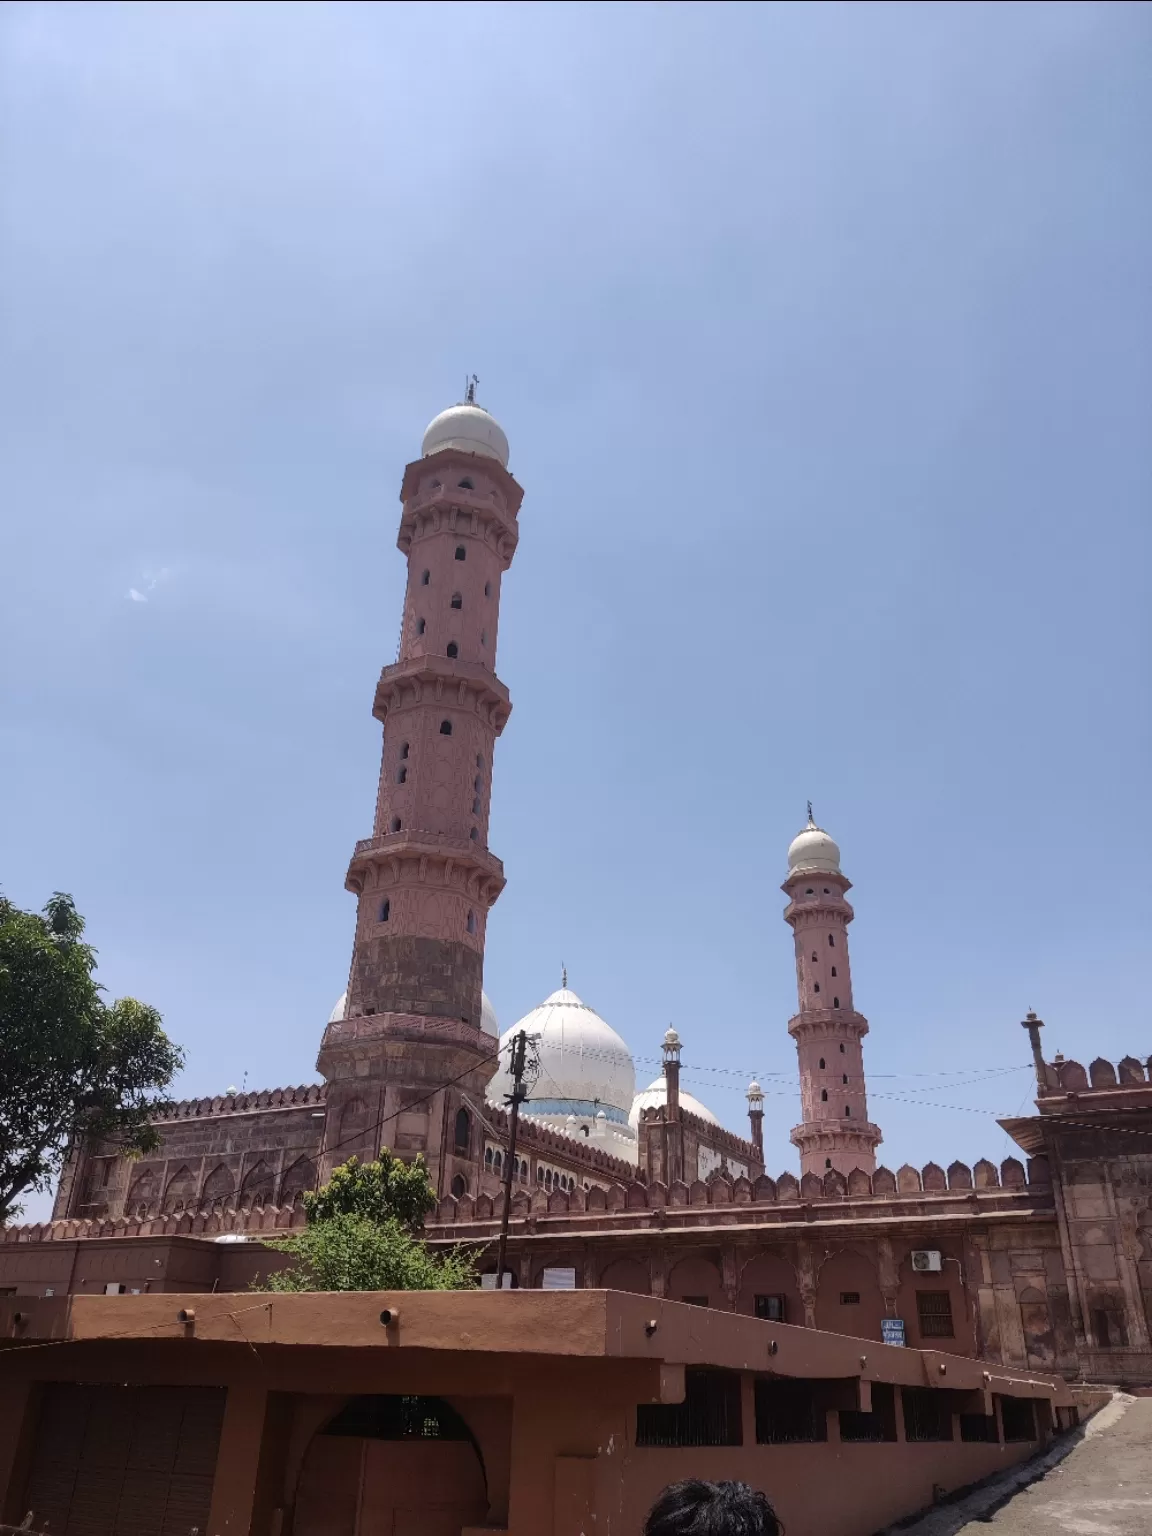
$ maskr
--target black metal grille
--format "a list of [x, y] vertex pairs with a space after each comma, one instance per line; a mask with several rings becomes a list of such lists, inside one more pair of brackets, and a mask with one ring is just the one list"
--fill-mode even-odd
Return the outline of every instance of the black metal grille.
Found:
[[949, 1397], [945, 1392], [929, 1388], [917, 1388], [903, 1387], [902, 1392], [905, 1432], [905, 1439], [909, 1442], [948, 1441], [952, 1439], [952, 1423]]
[[686, 1374], [686, 1397], [682, 1404], [642, 1404], [637, 1407], [636, 1442], [638, 1447], [712, 1446], [732, 1446], [742, 1444], [740, 1378], [736, 1373], [707, 1370], [688, 1370]]
[[871, 1386], [872, 1412], [862, 1412], [854, 1410], [842, 1410], [839, 1415], [840, 1439], [846, 1442], [894, 1442], [897, 1438], [896, 1429], [895, 1392], [890, 1384], [874, 1382]]
[[995, 1415], [990, 1415], [965, 1413], [960, 1415], [961, 1440], [966, 1442], [989, 1443], [997, 1443], [998, 1437]]
[[916, 1293], [916, 1299], [920, 1336], [924, 1338], [945, 1337], [950, 1338], [954, 1336], [954, 1330], [950, 1294], [947, 1290], [935, 1291], [921, 1290]]
[[1036, 1440], [1036, 1429], [1033, 1399], [1004, 1396], [1000, 1398], [1001, 1417], [1005, 1442], [1017, 1442]]
[[827, 1437], [826, 1411], [819, 1403], [813, 1383], [804, 1380], [760, 1379], [754, 1383], [756, 1431], [757, 1444], [783, 1444], [824, 1441]]

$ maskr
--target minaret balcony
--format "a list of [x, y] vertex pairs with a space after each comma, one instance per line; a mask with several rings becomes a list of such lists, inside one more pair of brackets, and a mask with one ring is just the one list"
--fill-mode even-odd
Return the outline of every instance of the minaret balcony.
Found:
[[882, 1131], [872, 1122], [848, 1122], [831, 1118], [823, 1120], [811, 1120], [794, 1127], [790, 1133], [790, 1142], [803, 1152], [830, 1151], [853, 1149], [871, 1153], [882, 1141]]
[[397, 872], [412, 872], [421, 883], [429, 882], [452, 886], [454, 870], [467, 886], [474, 877], [484, 899], [493, 903], [505, 885], [503, 861], [474, 841], [439, 833], [405, 829], [399, 832], [382, 834], [356, 842], [346, 878], [346, 888], [358, 894], [363, 888], [367, 871], [375, 865], [391, 864]]
[[409, 657], [383, 668], [377, 685], [373, 708], [373, 716], [384, 724], [389, 713], [401, 708], [436, 704], [451, 708], [469, 708], [482, 717], [498, 735], [506, 723], [512, 708], [508, 690], [489, 668], [482, 664], [430, 654]]
[[791, 1018], [788, 1023], [788, 1032], [796, 1039], [816, 1037], [861, 1038], [869, 1032], [869, 1026], [866, 1018], [853, 1010], [823, 1008], [805, 1010]]

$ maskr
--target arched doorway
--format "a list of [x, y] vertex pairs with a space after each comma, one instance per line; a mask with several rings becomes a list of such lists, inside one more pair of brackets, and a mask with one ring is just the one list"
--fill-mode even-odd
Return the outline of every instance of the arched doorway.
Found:
[[296, 1495], [293, 1536], [366, 1536], [403, 1531], [404, 1536], [458, 1536], [462, 1527], [484, 1525], [489, 1510], [485, 1474], [474, 1437], [458, 1413], [441, 1399], [412, 1396], [375, 1396], [354, 1397], [313, 1439], [304, 1458]]

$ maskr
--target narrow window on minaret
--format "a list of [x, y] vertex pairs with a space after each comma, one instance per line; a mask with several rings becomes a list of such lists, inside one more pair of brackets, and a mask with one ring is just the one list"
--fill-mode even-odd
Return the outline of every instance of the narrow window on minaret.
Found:
[[400, 831], [402, 827], [401, 819], [398, 817], [393, 817], [391, 823], [391, 831], [395, 833]]
[[846, 1050], [845, 1044], [841, 1043], [839, 1047], [840, 1053], [844, 1054]]
[[388, 922], [390, 915], [390, 900], [386, 899], [382, 901], [379, 910], [379, 916], [378, 920], [381, 922]]
[[482, 778], [478, 774], [474, 780], [474, 789], [478, 794], [482, 788]]
[[475, 797], [473, 802], [472, 809], [472, 814], [477, 815], [481, 815], [481, 802], [479, 797]]
[[471, 841], [479, 841], [479, 836], [478, 829], [474, 827], [470, 830], [469, 836]]
[[834, 947], [834, 935], [830, 934], [829, 933], [828, 938], [829, 947]]
[[821, 1102], [828, 1102], [828, 1093], [826, 1089], [821, 1091]]
[[831, 1170], [832, 1166], [831, 1158], [826, 1158], [825, 1163], [826, 1169]]
[[422, 573], [421, 584], [425, 586], [429, 585], [430, 581], [430, 571], [425, 569]]
[[401, 744], [400, 757], [403, 759], [408, 759], [410, 747], [408, 741]]
[[834, 965], [831, 969], [831, 976], [836, 978], [837, 974], [837, 970]]
[[449, 720], [442, 720], [439, 730], [442, 736], [452, 736], [452, 722]]
[[466, 558], [466, 550], [464, 546], [456, 546], [454, 558], [459, 561], [464, 561]]
[[820, 985], [818, 982], [814, 984], [814, 992], [819, 994], [820, 990]]
[[458, 610], [462, 609], [462, 595], [458, 592], [453, 594], [450, 603], [450, 607], [454, 610]]
[[426, 622], [424, 618], [419, 618], [416, 627], [418, 635], [424, 635], [426, 628]]
[[842, 1080], [844, 1085], [847, 1085], [848, 1081], [848, 1077], [847, 1074], [842, 1074]]
[[820, 1057], [819, 1062], [819, 1067], [821, 1070], [825, 1069], [825, 1059]]
[[487, 635], [486, 631], [482, 630], [480, 638], [482, 646], [486, 647], [487, 643]]
[[834, 997], [833, 1002], [834, 1009], [840, 1007], [840, 1001], [838, 997]]
[[447, 657], [450, 659], [456, 659], [458, 656], [458, 646], [456, 642], [450, 642], [447, 647]]
[[489, 581], [485, 583], [484, 592], [484, 596], [487, 598], [491, 596], [491, 582]]
[[398, 771], [397, 778], [397, 783], [402, 784], [406, 782], [407, 778], [407, 766], [401, 766]]
[[463, 478], [458, 483], [458, 488], [462, 488], [470, 490], [474, 488], [473, 483], [470, 478]]
[[817, 963], [818, 957], [817, 952], [814, 951], [812, 954], [812, 961]]
[[848, 1117], [850, 1116], [850, 1106], [846, 1105], [844, 1111], [845, 1116]]

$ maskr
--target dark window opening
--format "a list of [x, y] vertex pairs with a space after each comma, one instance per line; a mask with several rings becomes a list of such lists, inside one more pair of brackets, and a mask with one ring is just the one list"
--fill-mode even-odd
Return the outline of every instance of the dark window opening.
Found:
[[840, 1043], [839, 1049], [841, 1054], [845, 1053], [846, 1048], [844, 1044]]
[[371, 1395], [353, 1398], [323, 1430], [324, 1435], [389, 1440], [430, 1439], [475, 1442], [463, 1419], [444, 1401], [432, 1397]]
[[786, 1297], [781, 1294], [757, 1294], [754, 1299], [754, 1313], [756, 1317], [765, 1320], [782, 1323], [786, 1321]]
[[397, 783], [402, 784], [406, 782], [408, 770], [406, 766], [401, 766], [398, 771], [397, 778]]
[[948, 1290], [919, 1290], [916, 1294], [916, 1300], [919, 1330], [922, 1338], [954, 1338], [951, 1296]]
[[814, 950], [811, 957], [813, 962], [817, 962], [818, 958], [818, 954]]
[[1005, 1443], [1036, 1440], [1036, 1429], [1033, 1399], [1003, 1396], [999, 1399]]
[[823, 894], [831, 894], [830, 888], [827, 887], [823, 888]]
[[814, 992], [819, 994], [820, 990], [820, 985], [818, 982], [814, 984]]
[[479, 770], [483, 768], [483, 758], [481, 754], [477, 754], [476, 761], [476, 766]]
[[826, 1170], [830, 1170], [832, 1167], [832, 1162], [830, 1157], [826, 1157], [825, 1162], [825, 1166]]
[[856, 1291], [842, 1291], [839, 1298], [841, 1306], [854, 1305], [859, 1305], [860, 1301], [860, 1293]]
[[466, 558], [466, 550], [464, 546], [456, 546], [454, 557], [457, 561], [464, 561]]
[[834, 996], [833, 1001], [833, 1007], [838, 1009], [840, 1006], [840, 1002], [839, 998]]
[[418, 635], [423, 635], [426, 630], [426, 622], [424, 618], [419, 618], [417, 622], [416, 631]]
[[450, 603], [450, 607], [455, 610], [462, 610], [462, 595], [458, 592], [453, 594]]
[[452, 736], [452, 722], [449, 720], [443, 720], [440, 725], [439, 729], [439, 733], [444, 736]]
[[998, 1443], [998, 1436], [995, 1415], [965, 1413], [960, 1415], [960, 1437], [962, 1441], [970, 1443]]
[[844, 1109], [844, 1113], [845, 1117], [850, 1117], [850, 1106], [846, 1105]]
[[834, 947], [834, 935], [830, 934], [828, 936], [828, 942], [830, 947]]
[[828, 1102], [828, 1093], [826, 1089], [822, 1089], [821, 1092], [821, 1102]]
[[484, 588], [484, 596], [487, 598], [491, 596], [491, 581], [486, 581]]
[[952, 1421], [949, 1395], [943, 1391], [930, 1388], [903, 1387], [902, 1392], [905, 1438], [909, 1442], [948, 1441], [952, 1439]]
[[390, 827], [392, 834], [401, 831], [402, 827], [401, 817], [396, 816], [391, 819]]
[[457, 642], [450, 642], [447, 646], [446, 654], [449, 659], [456, 659], [459, 655]]
[[474, 780], [474, 790], [478, 793], [482, 790], [483, 784], [481, 775], [477, 775]]
[[819, 1062], [819, 1068], [823, 1070], [825, 1067], [825, 1059], [820, 1057]]
[[848, 1075], [843, 1073], [842, 1078], [843, 1085], [847, 1085], [848, 1081]]
[[814, 894], [814, 888], [806, 888], [805, 894]]
[[831, 976], [836, 978], [837, 974], [837, 969], [834, 965], [831, 969]]
[[469, 836], [471, 841], [479, 841], [479, 833], [477, 828], [473, 827], [470, 831]]
[[467, 1185], [465, 1179], [461, 1174], [457, 1174], [453, 1179], [451, 1185], [451, 1194], [458, 1199], [463, 1197], [467, 1191]]
[[1105, 1348], [1125, 1347], [1126, 1341], [1122, 1324], [1116, 1316], [1104, 1308], [1096, 1308], [1091, 1311], [1092, 1327], [1098, 1347]]
[[477, 815], [481, 814], [481, 801], [478, 796], [474, 798], [472, 805], [472, 814]]
[[458, 480], [458, 488], [462, 488], [471, 490], [475, 488], [473, 482], [470, 478], [466, 477]]
[[872, 1412], [863, 1412], [855, 1410], [841, 1410], [839, 1414], [840, 1438], [846, 1442], [893, 1442], [897, 1439], [896, 1428], [895, 1393], [891, 1384], [872, 1382], [871, 1387]]
[[388, 922], [390, 915], [390, 899], [384, 899], [381, 903], [379, 908], [378, 919], [381, 922]]
[[466, 1109], [460, 1108], [457, 1113], [454, 1125], [454, 1147], [456, 1152], [466, 1154], [469, 1148], [471, 1135], [471, 1118]]
[[740, 1446], [742, 1442], [740, 1379], [738, 1373], [715, 1370], [687, 1369], [686, 1374], [686, 1397], [682, 1404], [642, 1404], [637, 1407], [636, 1442], [637, 1447], [713, 1446]]
[[406, 760], [409, 756], [409, 742], [405, 742], [401, 744], [400, 757]]
[[754, 1383], [756, 1442], [760, 1444], [779, 1444], [821, 1442], [827, 1439], [827, 1418], [815, 1382], [791, 1379], [758, 1379]]
[[430, 570], [423, 570], [421, 578], [421, 584], [425, 586], [429, 585], [430, 581]]
[[466, 921], [467, 932], [473, 936], [477, 930], [477, 922], [474, 911], [469, 910]]

